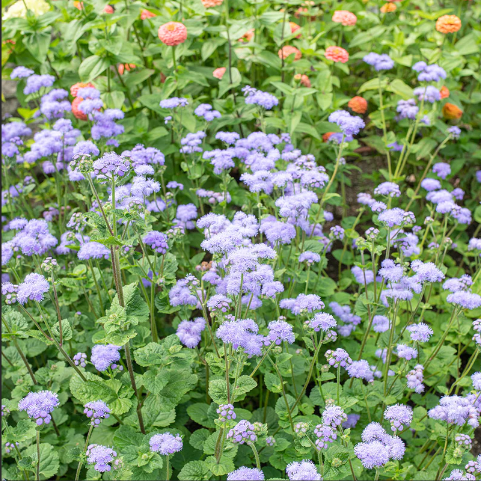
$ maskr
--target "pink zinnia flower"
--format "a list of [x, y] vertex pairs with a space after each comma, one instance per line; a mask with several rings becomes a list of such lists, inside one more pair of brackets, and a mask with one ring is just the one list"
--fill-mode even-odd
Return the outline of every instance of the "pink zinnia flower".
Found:
[[165, 44], [169, 46], [175, 46], [180, 44], [184, 42], [187, 38], [187, 30], [185, 26], [181, 23], [177, 22], [169, 22], [159, 27], [158, 34], [159, 39]]
[[223, 0], [202, 0], [202, 3], [205, 8], [209, 8], [219, 6], [223, 3]]
[[141, 20], [144, 20], [150, 18], [156, 17], [156, 14], [153, 13], [145, 9], [141, 11]]
[[348, 52], [344, 49], [340, 47], [335, 46], [331, 46], [326, 49], [325, 53], [325, 57], [330, 60], [337, 62], [345, 63], [349, 60], [349, 56]]
[[356, 15], [348, 11], [342, 10], [338, 10], [340, 11], [335, 11], [333, 15], [332, 20], [337, 23], [341, 23], [344, 26], [351, 26], [356, 24], [357, 20], [357, 19]]
[[278, 54], [281, 59], [285, 59], [288, 57], [293, 54], [295, 55], [294, 60], [296, 61], [301, 59], [302, 55], [300, 51], [295, 47], [286, 45], [279, 50]]
[[226, 68], [224, 67], [219, 68], [215, 69], [213, 73], [213, 77], [214, 77], [220, 80], [222, 79], [226, 71]]

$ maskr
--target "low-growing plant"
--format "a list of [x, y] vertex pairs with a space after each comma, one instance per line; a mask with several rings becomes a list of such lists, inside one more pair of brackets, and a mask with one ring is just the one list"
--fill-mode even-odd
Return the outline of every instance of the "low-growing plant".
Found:
[[2, 124], [2, 393], [3, 475], [4, 479], [271, 480], [442, 480], [480, 479], [481, 457], [472, 447], [481, 414], [479, 356], [481, 341], [481, 169], [479, 150], [480, 6], [471, 1], [426, 12], [421, 2], [279, 2], [203, 0], [133, 2], [7, 1], [3, 30], [4, 75], [17, 82], [18, 112]]

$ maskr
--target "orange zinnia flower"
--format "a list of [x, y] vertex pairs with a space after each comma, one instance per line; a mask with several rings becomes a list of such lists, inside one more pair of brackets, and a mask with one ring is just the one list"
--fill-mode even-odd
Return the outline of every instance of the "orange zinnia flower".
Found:
[[340, 11], [335, 11], [333, 15], [332, 20], [337, 23], [341, 23], [344, 26], [351, 26], [356, 24], [357, 20], [357, 19], [356, 15], [348, 11], [342, 10], [338, 10]]
[[462, 25], [461, 20], [455, 15], [445, 15], [441, 17], [436, 21], [436, 30], [441, 33], [453, 33], [459, 31]]
[[223, 0], [202, 0], [202, 3], [205, 8], [209, 8], [219, 6], [223, 3]]
[[75, 117], [80, 120], [88, 120], [88, 116], [84, 113], [78, 108], [79, 105], [84, 99], [80, 97], [76, 97], [73, 101], [71, 106], [72, 108], [72, 112]]
[[281, 59], [285, 59], [291, 55], [293, 54], [295, 55], [294, 60], [295, 61], [300, 60], [302, 56], [301, 52], [295, 47], [286, 45], [288, 46], [286, 46], [282, 47], [278, 52], [278, 54]]
[[239, 37], [238, 41], [244, 43], [248, 43], [253, 40], [254, 34], [254, 29], [252, 29], [247, 32], [240, 38]]
[[83, 10], [84, 7], [83, 2], [79, 1], [74, 1], [73, 4], [73, 6], [79, 10]]
[[396, 11], [397, 7], [394, 3], [387, 3], [383, 5], [380, 10], [383, 13], [390, 13]]
[[366, 100], [362, 97], [358, 96], [354, 96], [348, 103], [348, 107], [356, 113], [360, 114], [364, 114], [367, 110], [368, 104]]
[[329, 138], [336, 132], [329, 132], [322, 135], [323, 142], [328, 142]]
[[335, 46], [331, 46], [326, 49], [325, 53], [325, 57], [330, 60], [337, 62], [345, 63], [349, 60], [349, 56], [348, 52], [344, 49], [340, 47]]
[[81, 88], [85, 88], [89, 87], [91, 88], [95, 88], [93, 84], [89, 82], [90, 83], [85, 83], [79, 82], [70, 87], [70, 92], [73, 97], [77, 97], [78, 91]]
[[177, 22], [169, 22], [164, 24], [159, 27], [158, 34], [159, 39], [165, 44], [169, 46], [175, 46], [185, 42], [187, 38], [187, 30], [185, 26], [181, 23]]
[[141, 20], [144, 20], [150, 18], [156, 17], [156, 14], [153, 13], [145, 9], [141, 11]]
[[447, 103], [443, 106], [442, 111], [444, 118], [452, 120], [453, 119], [458, 119], [462, 117], [463, 113], [463, 112], [460, 108], [455, 105], [450, 103]]
[[221, 67], [214, 70], [213, 75], [216, 78], [220, 80], [222, 79], [226, 71], [226, 69], [225, 67]]
[[444, 99], [449, 97], [450, 93], [449, 89], [447, 87], [443, 86], [440, 90], [441, 99]]
[[123, 74], [125, 70], [130, 71], [136, 68], [136, 65], [134, 64], [119, 64], [118, 67], [118, 71], [120, 75], [124, 75]]
[[300, 81], [301, 85], [302, 85], [305, 87], [309, 88], [311, 87], [311, 83], [307, 75], [303, 74], [296, 74], [294, 77], [294, 79]]
[[[291, 31], [291, 34], [293, 34], [302, 27], [299, 26], [299, 25], [294, 22], [289, 22], [290, 27]], [[301, 36], [301, 34], [300, 34], [296, 36], [296, 38], [300, 38]]]

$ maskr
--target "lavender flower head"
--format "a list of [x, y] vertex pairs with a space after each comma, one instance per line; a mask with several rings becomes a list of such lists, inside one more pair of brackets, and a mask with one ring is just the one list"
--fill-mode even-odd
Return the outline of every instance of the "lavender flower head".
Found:
[[261, 481], [265, 480], [264, 474], [261, 470], [256, 468], [241, 467], [236, 470], [229, 473], [227, 477], [227, 481]]
[[92, 241], [88, 242], [82, 244], [78, 253], [78, 258], [82, 260], [99, 259], [108, 259], [110, 256], [110, 250], [104, 245], [97, 242]]
[[388, 317], [381, 315], [375, 315], [373, 319], [373, 330], [380, 333], [385, 332], [389, 329], [390, 325], [390, 322]]
[[351, 414], [347, 416], [347, 420], [344, 422], [342, 424], [343, 429], [346, 429], [355, 428], [361, 416], [358, 414]]
[[398, 185], [392, 182], [384, 182], [379, 185], [378, 185], [374, 191], [374, 194], [378, 195], [382, 195], [392, 197], [398, 197], [402, 194]]
[[217, 414], [219, 414], [219, 420], [223, 423], [224, 423], [228, 420], [232, 420], [236, 419], [236, 415], [234, 411], [234, 406], [231, 404], [220, 404], [217, 410]]
[[320, 424], [315, 427], [314, 432], [318, 439], [315, 442], [318, 450], [324, 449], [328, 448], [330, 443], [334, 442], [337, 438], [336, 430], [328, 424]]
[[363, 61], [369, 65], [373, 66], [376, 71], [389, 70], [394, 67], [394, 61], [386, 54], [379, 54], [372, 52], [363, 57]]
[[305, 262], [309, 265], [316, 263], [320, 261], [320, 255], [316, 253], [310, 251], [306, 251], [302, 253], [301, 253], [299, 257], [299, 262]]
[[306, 326], [307, 326], [317, 332], [321, 330], [325, 332], [330, 329], [334, 328], [337, 324], [335, 318], [331, 315], [327, 313], [316, 313], [314, 318], [305, 322]]
[[268, 326], [269, 332], [264, 341], [264, 345], [269, 345], [274, 341], [276, 345], [280, 345], [284, 341], [291, 344], [295, 341], [295, 336], [293, 332], [293, 326], [289, 324], [283, 320], [279, 320], [275, 321], [271, 321]]
[[286, 468], [286, 473], [290, 481], [321, 481], [322, 479], [321, 475], [319, 474], [315, 465], [311, 460], [304, 460], [300, 462], [293, 462], [289, 464]]
[[234, 444], [255, 443], [257, 440], [257, 436], [254, 431], [254, 425], [246, 420], [241, 420], [235, 427], [230, 430], [227, 435], [227, 439], [230, 439]]
[[198, 345], [201, 340], [201, 333], [205, 328], [206, 324], [204, 318], [200, 317], [193, 319], [193, 321], [183, 320], [178, 326], [176, 334], [183, 345], [189, 348], [193, 349]]
[[154, 251], [162, 255], [166, 253], [169, 247], [168, 244], [168, 236], [158, 231], [150, 231], [144, 236], [143, 241], [147, 245], [151, 246]]
[[391, 424], [391, 428], [393, 432], [401, 431], [405, 428], [409, 427], [412, 421], [413, 417], [413, 411], [410, 406], [398, 404], [387, 407], [384, 413], [385, 419], [389, 420]]
[[408, 361], [417, 357], [418, 353], [419, 352], [415, 349], [410, 347], [403, 344], [398, 344], [397, 347], [397, 353], [399, 357], [408, 360]]
[[98, 180], [105, 182], [116, 177], [122, 177], [128, 173], [131, 168], [130, 161], [126, 158], [120, 156], [114, 152], [109, 152], [104, 154], [101, 158], [93, 162], [94, 173], [97, 177]]
[[423, 98], [425, 102], [433, 103], [442, 99], [439, 91], [436, 87], [432, 86], [428, 86], [426, 87], [419, 87], [414, 89], [413, 93], [415, 97], [417, 97], [420, 102]]
[[304, 295], [306, 294], [301, 294], [296, 298], [292, 298], [282, 299], [279, 304], [281, 308], [290, 310], [292, 314], [296, 315], [307, 312], [312, 312], [316, 310], [322, 310], [325, 306], [320, 297], [316, 295], [312, 294]]
[[347, 367], [348, 375], [352, 378], [356, 378], [365, 380], [368, 382], [375, 380], [369, 364], [366, 360], [360, 360], [358, 361], [354, 361]]
[[330, 350], [326, 351], [325, 356], [330, 366], [337, 368], [341, 367], [346, 368], [353, 362], [349, 355], [345, 350], [341, 348], [337, 348], [336, 350]]
[[232, 303], [232, 299], [231, 299], [226, 296], [221, 294], [218, 294], [211, 297], [207, 302], [207, 306], [210, 310], [213, 313], [220, 310], [221, 312], [226, 313], [230, 308], [230, 304]]
[[406, 329], [410, 332], [411, 340], [421, 342], [427, 342], [430, 338], [434, 331], [426, 324], [421, 322], [421, 323], [409, 325]]
[[19, 67], [14, 68], [10, 76], [11, 79], [17, 79], [26, 78], [34, 74], [34, 71], [23, 66], [19, 66]]
[[270, 111], [273, 107], [277, 106], [279, 102], [277, 98], [271, 94], [247, 86], [242, 89], [246, 97], [245, 100], [245, 104], [251, 104], [256, 105]]
[[413, 370], [409, 371], [406, 376], [408, 389], [413, 389], [416, 393], [420, 394], [425, 391], [425, 387], [423, 384], [424, 377], [423, 372], [424, 368], [421, 364], [417, 364]]
[[105, 402], [99, 400], [91, 402], [85, 404], [84, 414], [89, 418], [91, 418], [91, 425], [95, 427], [99, 425], [103, 419], [109, 418], [111, 412], [109, 408]]
[[183, 446], [182, 438], [179, 434], [173, 435], [167, 432], [167, 433], [153, 435], [149, 440], [150, 450], [166, 456], [173, 454], [182, 450]]
[[17, 295], [17, 299], [19, 303], [23, 305], [29, 300], [36, 302], [41, 302], [44, 298], [44, 294], [49, 291], [49, 282], [42, 275], [35, 273], [29, 273], [25, 278], [23, 283], [18, 286]]
[[26, 87], [24, 88], [23, 93], [26, 95], [32, 94], [37, 92], [43, 88], [47, 88], [52, 86], [55, 81], [55, 77], [50, 75], [43, 75], [31, 74], [27, 79]]
[[96, 471], [102, 473], [111, 471], [111, 464], [117, 456], [117, 453], [111, 448], [105, 446], [94, 444], [88, 446], [86, 453], [87, 459], [87, 464], [93, 464]]
[[28, 416], [36, 421], [36, 425], [49, 424], [51, 420], [50, 414], [59, 404], [58, 396], [56, 393], [46, 390], [38, 392], [31, 392], [19, 402], [18, 407], [19, 411], [26, 411]]
[[365, 127], [365, 123], [361, 118], [357, 116], [353, 116], [348, 112], [344, 110], [339, 110], [330, 114], [328, 121], [337, 125], [346, 136], [356, 135]]
[[171, 98], [160, 101], [159, 105], [161, 108], [170, 109], [174, 109], [180, 107], [184, 107], [188, 105], [188, 100], [184, 98], [173, 97]]
[[80, 353], [75, 354], [72, 359], [73, 359], [75, 365], [77, 366], [86, 367], [87, 355], [88, 354], [84, 353], [78, 352]]
[[112, 369], [115, 369], [116, 362], [120, 360], [120, 355], [119, 351], [122, 347], [109, 344], [107, 345], [96, 345], [92, 348], [91, 361], [94, 366], [97, 370], [102, 372], [108, 369], [112, 364]]
[[443, 179], [447, 179], [446, 178], [451, 172], [451, 168], [449, 164], [443, 162], [439, 162], [434, 165], [432, 169], [433, 173], [434, 173], [439, 177]]

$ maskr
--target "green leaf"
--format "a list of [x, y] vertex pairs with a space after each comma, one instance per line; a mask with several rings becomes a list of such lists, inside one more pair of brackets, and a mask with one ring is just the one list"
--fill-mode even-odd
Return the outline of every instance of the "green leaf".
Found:
[[189, 441], [190, 445], [194, 447], [196, 449], [203, 451], [205, 442], [210, 435], [211, 433], [206, 429], [202, 429], [195, 430], [191, 435]]
[[246, 375], [243, 375], [238, 378], [237, 382], [233, 388], [232, 392], [233, 400], [239, 400], [247, 393], [253, 389], [257, 386], [257, 382], [251, 377]]
[[134, 445], [141, 445], [144, 439], [143, 435], [135, 431], [131, 426], [121, 425], [116, 431], [113, 439], [114, 445], [117, 449], [121, 450], [126, 447]]
[[264, 381], [266, 386], [269, 391], [276, 393], [280, 393], [282, 390], [281, 383], [278, 376], [272, 373], [266, 373], [264, 377]]
[[187, 413], [192, 420], [197, 423], [207, 428], [215, 428], [215, 423], [208, 416], [209, 405], [202, 403], [196, 403], [188, 406], [187, 409]]
[[358, 93], [361, 93], [368, 90], [375, 90], [379, 89], [379, 84], [381, 84], [381, 89], [385, 89], [388, 83], [388, 79], [386, 78], [382, 78], [381, 83], [379, 78], [374, 78], [362, 84], [360, 88], [358, 89]]
[[38, 62], [43, 62], [47, 55], [49, 48], [51, 37], [51, 29], [49, 28], [43, 31], [39, 31], [29, 34], [25, 33], [23, 37], [23, 42], [25, 46], [29, 51], [32, 55], [32, 56], [36, 58]]
[[[40, 451], [40, 474], [47, 479], [51, 478], [58, 472], [59, 468], [59, 457], [58, 453], [51, 444], [45, 443], [41, 443], [39, 451]], [[38, 462], [37, 453], [37, 447], [35, 443], [26, 449], [22, 455], [30, 457], [33, 461], [33, 466], [35, 469]]]
[[204, 61], [208, 58], [221, 46], [226, 43], [227, 39], [220, 37], [216, 37], [218, 38], [211, 38], [202, 43], [201, 53], [202, 59]]
[[23, 419], [18, 422], [15, 426], [7, 426], [3, 432], [4, 442], [8, 442], [13, 443], [17, 442], [19, 443], [35, 438], [36, 434], [36, 424], [29, 419]]
[[100, 57], [97, 55], [93, 55], [83, 60], [80, 66], [78, 71], [80, 77], [82, 81], [87, 82], [91, 81], [98, 77], [101, 73], [109, 67], [108, 61], [104, 58]]
[[106, 92], [101, 95], [101, 98], [107, 108], [121, 109], [124, 103], [125, 99], [125, 94], [121, 91], [115, 91], [111, 92]]
[[218, 404], [226, 404], [228, 399], [227, 398], [227, 388], [226, 381], [222, 379], [214, 379], [209, 382], [209, 394], [213, 401]]
[[194, 480], [203, 481], [209, 480], [211, 477], [211, 472], [209, 468], [210, 464], [203, 461], [190, 461], [184, 465], [178, 476], [179, 481], [190, 481]]
[[219, 464], [214, 456], [210, 456], [205, 459], [204, 463], [207, 468], [211, 471], [214, 476], [224, 476], [229, 473], [235, 470], [235, 466], [231, 458], [222, 455]]
[[408, 99], [413, 98], [413, 89], [403, 82], [403, 81], [399, 79], [395, 79], [388, 85], [387, 90], [395, 93], [403, 98], [407, 100]]
[[133, 72], [129, 72], [125, 79], [125, 83], [128, 88], [130, 88], [143, 82], [155, 73], [155, 70], [151, 69], [140, 69]]

